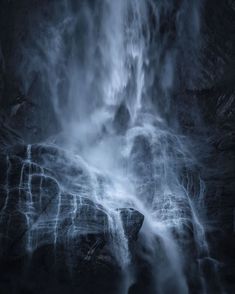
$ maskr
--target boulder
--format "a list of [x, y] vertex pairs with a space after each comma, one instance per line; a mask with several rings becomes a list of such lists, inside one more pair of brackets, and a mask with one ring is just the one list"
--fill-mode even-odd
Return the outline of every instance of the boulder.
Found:
[[138, 236], [138, 234], [142, 226], [144, 220], [144, 216], [138, 211], [132, 208], [120, 208], [122, 209], [118, 209], [118, 210], [120, 213], [123, 224], [124, 231], [126, 235], [129, 240], [137, 240]]
[[[2, 245], [0, 249], [0, 256], [4, 256], [10, 249], [10, 256], [16, 255], [20, 256], [36, 250], [42, 246], [63, 246], [75, 255], [90, 256], [107, 243], [111, 234], [109, 220], [109, 212], [91, 196], [91, 184], [88, 172], [80, 162], [72, 159], [66, 152], [56, 147], [36, 144], [37, 145], [18, 145], [7, 149], [0, 157], [0, 164], [3, 171], [0, 176], [1, 194], [0, 205], [1, 209], [0, 214], [0, 241]], [[124, 230], [128, 240], [136, 240], [144, 218], [142, 214], [131, 208], [121, 208], [120, 212]], [[115, 212], [113, 216], [115, 222]]]

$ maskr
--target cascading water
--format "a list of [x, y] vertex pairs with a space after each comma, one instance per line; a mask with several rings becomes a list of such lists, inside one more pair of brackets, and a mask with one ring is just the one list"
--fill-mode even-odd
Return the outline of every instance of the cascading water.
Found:
[[[44, 15], [34, 15], [34, 20], [38, 18], [40, 22], [36, 27], [32, 25], [30, 44], [22, 44], [23, 62], [20, 69], [24, 74], [24, 92], [28, 92], [34, 72], [38, 73], [41, 85], [52, 99], [53, 107], [61, 126], [61, 133], [45, 142], [45, 146], [52, 148], [56, 145], [66, 151], [68, 161], [63, 158], [57, 160], [75, 169], [83, 167], [84, 174], [73, 175], [64, 170], [60, 179], [44, 173], [45, 169], [56, 169], [56, 161], [53, 166], [48, 166], [44, 163], [37, 166], [31, 155], [31, 145], [28, 146], [26, 159], [22, 167], [19, 189], [26, 188], [27, 205], [22, 205], [21, 211], [26, 217], [29, 229], [27, 237], [27, 250], [32, 251], [41, 243], [52, 238], [56, 249], [60, 221], [67, 215], [72, 223], [71, 236], [81, 233], [84, 228], [77, 226], [75, 221], [82, 201], [91, 200], [103, 207], [107, 216], [112, 252], [123, 271], [123, 282], [120, 293], [137, 293], [136, 286], [138, 272], [133, 264], [119, 209], [131, 207], [141, 212], [145, 218], [143, 227], [140, 233], [138, 254], [143, 261], [147, 263], [151, 274], [151, 293], [212, 293], [207, 283], [204, 268], [205, 263], [215, 264], [210, 258], [202, 222], [198, 213], [201, 209], [204, 185], [197, 170], [198, 166], [197, 159], [194, 155], [192, 142], [180, 129], [178, 113], [174, 103], [176, 93], [182, 85], [192, 86], [196, 67], [197, 45], [199, 37], [200, 1], [109, 0], [97, 1], [68, 1], [57, 1], [51, 20]], [[48, 213], [46, 218], [37, 218], [31, 224], [36, 206], [31, 189], [31, 183], [37, 175], [41, 177], [39, 186], [40, 202], [43, 198], [43, 189], [48, 181], [53, 180], [59, 196], [53, 200], [52, 211]], [[69, 211], [62, 212], [66, 202], [71, 202]], [[92, 232], [94, 228], [86, 226], [86, 230]], [[29, 176], [25, 177], [25, 169], [29, 170]], [[37, 170], [32, 178], [31, 170]], [[65, 196], [69, 192], [70, 198]]]

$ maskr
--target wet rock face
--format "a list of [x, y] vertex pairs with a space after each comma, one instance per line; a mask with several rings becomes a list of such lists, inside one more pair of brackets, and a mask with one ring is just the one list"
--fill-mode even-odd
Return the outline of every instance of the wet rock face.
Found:
[[228, 293], [233, 293], [235, 288], [234, 279], [234, 249], [235, 245], [234, 224], [234, 214], [235, 204], [234, 200], [235, 180], [235, 160], [234, 145], [235, 137], [234, 133], [235, 117], [235, 84], [234, 65], [235, 57], [234, 53], [235, 43], [234, 31], [235, 19], [234, 0], [218, 1], [208, 0], [204, 2], [201, 20], [201, 42], [199, 66], [200, 70], [197, 74], [197, 81], [191, 89], [182, 89], [177, 102], [177, 106], [179, 110], [179, 121], [182, 129], [185, 134], [189, 134], [196, 144], [193, 146], [199, 146], [197, 151], [198, 158], [201, 162], [201, 177], [205, 184], [205, 189], [204, 206], [207, 214], [205, 217], [205, 227], [208, 228], [207, 235], [211, 256], [220, 262], [220, 266], [218, 266], [218, 272], [222, 280], [222, 283]]
[[121, 217], [121, 219], [123, 223], [124, 231], [126, 235], [129, 240], [137, 240], [139, 231], [140, 231], [142, 225], [144, 220], [144, 216], [140, 213], [132, 208], [123, 208], [119, 210]]
[[[60, 127], [55, 114], [52, 103], [49, 98], [51, 94], [47, 85], [43, 81], [43, 77], [40, 73], [28, 68], [23, 60], [22, 44], [28, 46], [27, 40], [32, 33], [32, 23], [37, 19], [39, 14], [45, 13], [43, 6], [56, 5], [55, 0], [49, 3], [37, 1], [32, 2], [24, 0], [19, 3], [12, 1], [3, 0], [1, 4], [0, 21], [0, 99], [1, 119], [4, 114], [4, 120], [6, 124], [12, 128], [22, 136], [26, 142], [38, 142], [59, 131]], [[24, 72], [24, 76], [29, 75], [26, 84], [18, 72]], [[29, 52], [27, 56], [31, 55]]]
[[[81, 163], [68, 161], [65, 152], [52, 146], [34, 145], [27, 152], [27, 146], [21, 145], [7, 149], [14, 144], [22, 144], [23, 140], [31, 143], [41, 141], [60, 130], [49, 98], [50, 90], [42, 87], [42, 76], [32, 73], [27, 81], [29, 86], [24, 90], [15, 70], [21, 58], [20, 53], [14, 49], [30, 34], [30, 20], [37, 10], [44, 14], [43, 7], [57, 5], [56, 1], [11, 1], [3, 0], [1, 4], [0, 17], [0, 148], [0, 273], [1, 293], [87, 293], [91, 292], [114, 293], [118, 286], [119, 268], [109, 249], [107, 214], [104, 207], [91, 198], [92, 190], [88, 173]], [[193, 85], [188, 89], [187, 81], [181, 82], [186, 88], [176, 101], [180, 112], [179, 118], [183, 132], [194, 138], [197, 146], [200, 139], [202, 148], [198, 151], [202, 158], [202, 178], [206, 183], [205, 206], [207, 212], [208, 228], [207, 236], [212, 257], [219, 261], [218, 271], [228, 293], [234, 293], [234, 249], [235, 245], [234, 228], [234, 173], [235, 162], [234, 149], [235, 100], [234, 83], [234, 19], [235, 7], [232, 0], [205, 0], [203, 9], [200, 65], [201, 72], [197, 74]], [[148, 140], [141, 135], [134, 142], [132, 152], [133, 171], [140, 180], [139, 198], [152, 195], [152, 183], [157, 180], [152, 178], [152, 156]], [[125, 234], [131, 242], [136, 240], [143, 221], [143, 216], [136, 210], [121, 208], [119, 210]], [[171, 47], [175, 39], [175, 28], [171, 20], [176, 18], [174, 5], [172, 12], [163, 19], [159, 34], [162, 39], [168, 34], [167, 47]], [[122, 103], [116, 113], [112, 126], [118, 134], [123, 134], [129, 123], [130, 115], [127, 108]], [[139, 280], [142, 285], [133, 285], [129, 293], [145, 293], [151, 274], [148, 266], [140, 259], [139, 266], [142, 270]], [[195, 251], [193, 240], [193, 232], [190, 222], [187, 226], [185, 239], [189, 240], [189, 255]], [[195, 282], [193, 263], [186, 270]], [[158, 24], [153, 23], [152, 38]], [[197, 106], [201, 117], [197, 116]], [[200, 117], [204, 123], [199, 125]], [[44, 15], [50, 20], [51, 15]], [[139, 159], [144, 157], [144, 164]], [[187, 69], [184, 75], [187, 80]], [[209, 266], [205, 263], [206, 272]], [[74, 6], [79, 5], [75, 0]], [[195, 283], [192, 288], [197, 289]], [[191, 58], [189, 62], [191, 69]]]
[[201, 80], [199, 90], [191, 92], [194, 96], [200, 109], [204, 124], [204, 130], [207, 138], [205, 146], [208, 150], [204, 153], [203, 164], [202, 177], [206, 185], [205, 200], [205, 204], [207, 212], [207, 219], [209, 230], [207, 234], [212, 257], [219, 261], [220, 265], [218, 271], [225, 289], [229, 293], [233, 293], [235, 288], [234, 279], [234, 257], [235, 238], [234, 229], [234, 215], [235, 203], [234, 199], [235, 183], [235, 156], [234, 147], [235, 135], [234, 131], [235, 119], [235, 84], [234, 65], [235, 57], [234, 53], [235, 43], [235, 36], [234, 32], [235, 22], [235, 18], [234, 1], [215, 1], [207, 0], [204, 9], [204, 15], [202, 25], [203, 48], [201, 57], [203, 61], [203, 71], [200, 76]]
[[[144, 218], [142, 214], [132, 208], [121, 208], [114, 212], [114, 216], [110, 215], [106, 208], [91, 198], [92, 191], [87, 172], [84, 166], [72, 162], [64, 151], [53, 146], [39, 145], [19, 145], [3, 150], [0, 157], [0, 166], [2, 171], [0, 175], [0, 185], [1, 189], [0, 206], [0, 271], [6, 281], [1, 282], [1, 286], [5, 284], [7, 289], [13, 281], [26, 291], [27, 289], [33, 293], [42, 293], [37, 288], [48, 274], [50, 280], [49, 284], [42, 282], [42, 288], [54, 293], [60, 284], [62, 291], [84, 291], [91, 291], [93, 284], [97, 283], [98, 291], [107, 291], [111, 293], [119, 288], [116, 282], [121, 274], [121, 269], [109, 245], [112, 234], [110, 230], [109, 218], [120, 215], [124, 232], [127, 239], [132, 242], [136, 240]], [[106, 278], [111, 279], [112, 283], [107, 283]], [[17, 290], [12, 289], [12, 293], [18, 293]], [[60, 281], [61, 277], [65, 281]]]
[[[235, 287], [234, 282], [234, 249], [235, 245], [234, 222], [234, 217], [235, 201], [234, 197], [235, 185], [235, 158], [234, 147], [235, 135], [234, 131], [235, 95], [235, 89], [227, 88], [220, 89], [216, 88], [211, 90], [206, 94], [204, 93], [198, 96], [203, 107], [203, 114], [209, 126], [209, 134], [208, 138], [209, 154], [205, 161], [205, 167], [203, 174], [207, 188], [205, 196], [205, 204], [207, 208], [207, 212], [209, 227], [212, 222], [212, 229], [208, 233], [208, 238], [212, 254], [215, 258], [221, 262], [221, 266], [219, 267], [219, 271], [227, 288], [228, 293], [233, 292]], [[206, 104], [212, 106], [210, 111], [207, 110]]]
[[148, 138], [143, 135], [139, 135], [134, 139], [133, 146], [131, 152], [131, 159], [130, 168], [135, 175], [138, 180], [138, 187], [137, 192], [139, 197], [143, 199], [147, 198], [146, 199], [146, 203], [152, 203], [154, 193], [154, 189], [153, 168], [154, 170], [153, 163], [153, 159], [151, 147]]

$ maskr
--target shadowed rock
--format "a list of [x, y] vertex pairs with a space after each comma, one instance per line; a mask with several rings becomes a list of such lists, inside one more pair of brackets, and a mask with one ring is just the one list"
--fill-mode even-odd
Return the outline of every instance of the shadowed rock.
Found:
[[137, 240], [138, 236], [138, 234], [142, 226], [144, 220], [144, 216], [139, 212], [136, 210], [132, 208], [120, 208], [122, 209], [118, 209], [120, 213], [123, 224], [123, 227], [126, 235], [128, 239], [133, 240]]
[[125, 104], [121, 104], [117, 110], [117, 111], [114, 118], [113, 124], [115, 129], [117, 133], [121, 134], [125, 132], [127, 129], [130, 119], [130, 114]]
[[[112, 232], [109, 222], [111, 216], [114, 223], [117, 211], [109, 212], [91, 196], [90, 180], [84, 165], [79, 165], [79, 161], [73, 161], [66, 152], [53, 146], [39, 145], [25, 145], [21, 144], [4, 150], [0, 156], [0, 167], [2, 171], [0, 175], [0, 186], [1, 190], [0, 205], [0, 274], [5, 283], [0, 280], [2, 292], [11, 288], [12, 293], [18, 293], [10, 286], [12, 282], [23, 291], [34, 293], [42, 293], [38, 289], [39, 283], [44, 291], [60, 293], [67, 291], [71, 293], [90, 293], [95, 283], [98, 293], [114, 293], [118, 289], [121, 276], [121, 270], [111, 244]], [[129, 241], [136, 241], [144, 219], [142, 214], [131, 208], [119, 208], [123, 229]], [[112, 280], [112, 283], [107, 283], [106, 279]]]

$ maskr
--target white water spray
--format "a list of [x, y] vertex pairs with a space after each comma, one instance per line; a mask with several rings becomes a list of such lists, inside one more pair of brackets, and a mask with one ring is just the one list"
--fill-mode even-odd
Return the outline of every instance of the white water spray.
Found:
[[[40, 73], [42, 81], [49, 89], [53, 106], [61, 125], [62, 131], [53, 142], [71, 153], [71, 158], [77, 158], [72, 164], [82, 165], [87, 174], [84, 179], [65, 176], [67, 184], [56, 182], [61, 192], [55, 204], [56, 219], [38, 221], [34, 229], [36, 233], [40, 226], [50, 227], [54, 234], [54, 243], [57, 243], [58, 224], [63, 204], [66, 199], [64, 192], [70, 192], [73, 196], [70, 214], [73, 221], [73, 235], [78, 229], [75, 224], [76, 215], [79, 210], [80, 197], [87, 197], [104, 207], [108, 215], [110, 235], [114, 254], [124, 272], [129, 272], [121, 292], [126, 293], [135, 280], [134, 274], [129, 271], [131, 261], [127, 238], [124, 233], [118, 207], [133, 207], [145, 215], [145, 223], [141, 231], [143, 245], [148, 253], [141, 253], [143, 259], [147, 259], [155, 280], [155, 293], [168, 293], [172, 291], [182, 294], [190, 292], [189, 286], [190, 274], [203, 276], [198, 259], [208, 258], [209, 254], [203, 226], [197, 211], [203, 197], [204, 186], [199, 176], [194, 180], [198, 183], [188, 181], [190, 174], [198, 164], [190, 148], [191, 142], [180, 130], [173, 102], [175, 90], [180, 87], [179, 70], [185, 67], [188, 71], [188, 84], [192, 82], [194, 66], [187, 64], [189, 54], [195, 58], [197, 51], [195, 39], [199, 37], [200, 1], [186, 1], [120, 0], [114, 1], [106, 0], [102, 1], [83, 1], [79, 8], [71, 1], [60, 1], [58, 8], [58, 18], [41, 24], [39, 30], [32, 31], [32, 43], [43, 49], [44, 58], [39, 61], [36, 57], [31, 60], [26, 59], [23, 66], [25, 78], [29, 81], [31, 73], [36, 70]], [[29, 205], [25, 214], [31, 213], [33, 206], [29, 175], [28, 184]], [[205, 282], [199, 277], [196, 282], [200, 293], [207, 293]], [[28, 246], [32, 248], [33, 236], [29, 234]], [[199, 184], [199, 191], [192, 193], [192, 186]], [[23, 52], [31, 56], [35, 56], [23, 46]], [[30, 161], [30, 149], [28, 149], [28, 161]], [[25, 83], [25, 91], [30, 86]], [[100, 177], [105, 180], [99, 182]]]

